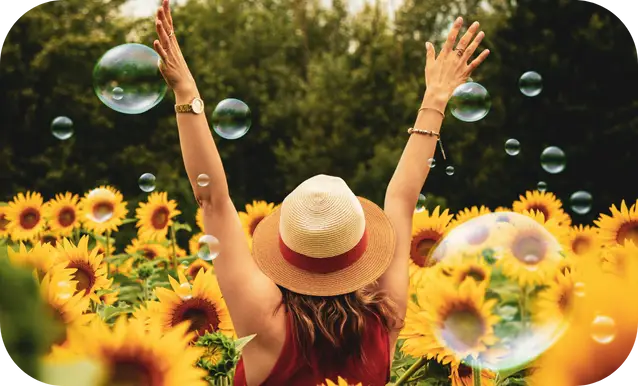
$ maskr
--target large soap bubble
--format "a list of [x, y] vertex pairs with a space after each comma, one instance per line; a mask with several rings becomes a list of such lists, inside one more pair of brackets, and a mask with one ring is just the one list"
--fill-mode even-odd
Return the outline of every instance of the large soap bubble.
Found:
[[574, 279], [566, 264], [559, 242], [547, 229], [551, 224], [542, 225], [541, 221], [516, 213], [500, 212], [485, 215], [472, 219], [452, 229], [431, 251], [430, 257], [435, 262], [428, 287], [432, 297], [422, 306], [431, 317], [434, 338], [446, 352], [469, 365], [500, 371], [516, 368], [529, 363], [543, 353], [561, 336], [569, 322], [574, 301]]
[[126, 114], [141, 114], [151, 109], [161, 102], [167, 92], [167, 86], [159, 70], [159, 56], [153, 49], [141, 44], [130, 43], [118, 46], [105, 53], [95, 66], [93, 74], [94, 89], [98, 97], [105, 105], [114, 110]]

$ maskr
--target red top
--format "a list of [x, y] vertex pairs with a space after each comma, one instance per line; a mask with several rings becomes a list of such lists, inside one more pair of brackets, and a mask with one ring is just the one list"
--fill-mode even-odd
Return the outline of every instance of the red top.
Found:
[[[320, 372], [314, 355], [311, 355], [311, 365], [307, 364], [293, 336], [291, 325], [291, 318], [287, 316], [285, 341], [278, 359], [269, 375], [260, 386], [314, 386], [324, 384], [327, 378], [336, 383], [338, 375], [352, 384], [360, 383], [364, 386], [385, 386], [390, 380], [390, 351], [388, 334], [378, 319], [373, 317], [368, 318], [366, 325], [367, 331], [363, 338], [362, 352], [366, 354], [367, 362], [365, 366], [358, 360], [350, 359], [344, 364], [340, 363], [330, 364], [324, 372]], [[237, 365], [233, 386], [247, 386], [243, 359], [240, 359]]]

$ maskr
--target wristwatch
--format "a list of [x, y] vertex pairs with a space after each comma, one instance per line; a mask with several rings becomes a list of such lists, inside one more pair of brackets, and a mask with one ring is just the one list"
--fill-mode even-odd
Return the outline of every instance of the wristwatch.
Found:
[[202, 114], [204, 111], [204, 103], [202, 99], [195, 97], [190, 104], [175, 105], [175, 109], [176, 113], [185, 113]]

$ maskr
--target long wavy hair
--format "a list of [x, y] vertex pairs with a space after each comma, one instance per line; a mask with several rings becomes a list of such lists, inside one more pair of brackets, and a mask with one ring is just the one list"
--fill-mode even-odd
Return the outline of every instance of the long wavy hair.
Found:
[[393, 329], [400, 328], [402, 322], [397, 316], [396, 307], [386, 294], [376, 288], [376, 283], [351, 293], [335, 296], [312, 296], [299, 294], [280, 287], [282, 294], [282, 303], [277, 310], [283, 306], [292, 319], [292, 333], [303, 353], [305, 360], [310, 363], [311, 352], [318, 356], [318, 364], [343, 363], [349, 359], [359, 360], [365, 364], [367, 360], [362, 348], [363, 340], [367, 324], [376, 318], [383, 328], [388, 332]]

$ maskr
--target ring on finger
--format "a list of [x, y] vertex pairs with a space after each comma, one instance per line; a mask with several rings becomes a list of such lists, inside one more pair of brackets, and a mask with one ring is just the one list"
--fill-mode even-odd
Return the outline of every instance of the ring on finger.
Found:
[[168, 35], [169, 39], [170, 38], [174, 35], [174, 31], [171, 31]]
[[457, 55], [457, 56], [461, 57], [465, 53], [465, 49], [460, 48], [456, 48], [458, 49], [455, 49], [455, 51]]

